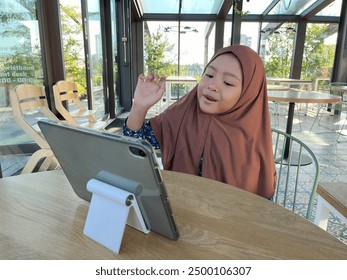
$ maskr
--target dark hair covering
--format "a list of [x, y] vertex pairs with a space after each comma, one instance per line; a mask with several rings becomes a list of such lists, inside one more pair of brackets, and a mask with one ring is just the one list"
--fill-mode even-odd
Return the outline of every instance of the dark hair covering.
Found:
[[220, 49], [212, 58], [209, 63], [222, 54], [231, 53], [238, 59], [241, 65], [243, 78], [242, 91], [239, 99], [233, 108], [223, 114], [206, 114], [200, 110], [197, 97], [197, 86], [188, 94], [176, 102], [161, 114], [151, 119], [150, 122], [161, 149], [164, 169], [193, 174], [197, 174], [200, 160], [203, 155], [202, 176], [220, 181], [246, 190], [264, 197], [269, 198], [273, 196], [276, 182], [276, 172], [272, 148], [272, 138], [266, 86], [266, 76], [263, 63], [259, 55], [247, 46], [235, 45]]

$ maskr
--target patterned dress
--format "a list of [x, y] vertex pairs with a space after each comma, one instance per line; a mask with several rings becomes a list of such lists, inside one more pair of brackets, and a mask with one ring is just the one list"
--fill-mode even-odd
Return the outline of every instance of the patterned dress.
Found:
[[159, 145], [157, 140], [152, 129], [151, 125], [149, 120], [145, 122], [144, 123], [143, 125], [139, 130], [135, 131], [130, 129], [126, 126], [126, 122], [124, 122], [123, 127], [123, 135], [132, 137], [144, 139], [148, 141], [155, 149], [159, 149]]

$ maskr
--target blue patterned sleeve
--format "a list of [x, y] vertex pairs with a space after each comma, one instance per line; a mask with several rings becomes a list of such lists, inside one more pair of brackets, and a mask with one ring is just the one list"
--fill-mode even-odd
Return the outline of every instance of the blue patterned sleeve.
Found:
[[136, 131], [129, 129], [126, 125], [126, 121], [124, 122], [123, 127], [123, 135], [137, 138], [141, 138], [147, 140], [155, 149], [159, 149], [160, 148], [157, 140], [152, 129], [151, 125], [149, 120], [145, 122], [144, 122], [143, 126], [138, 130]]

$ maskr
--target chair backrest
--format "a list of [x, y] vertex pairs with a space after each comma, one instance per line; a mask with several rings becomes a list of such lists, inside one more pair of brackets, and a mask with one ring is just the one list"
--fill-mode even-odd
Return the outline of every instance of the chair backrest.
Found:
[[[57, 110], [64, 118], [67, 121], [72, 125], [79, 125], [75, 118], [84, 118], [88, 119], [88, 121], [92, 122], [96, 122], [96, 119], [94, 117], [95, 110], [89, 110], [84, 106], [79, 97], [77, 85], [75, 82], [62, 80], [57, 82], [53, 87], [54, 97], [55, 106]], [[75, 107], [71, 111], [67, 109], [64, 105], [71, 106], [71, 105]]]
[[320, 169], [319, 163], [316, 156], [310, 148], [297, 138], [282, 131], [272, 128], [273, 149], [277, 172], [277, 181], [275, 194], [273, 200], [275, 202], [307, 219], [312, 220], [312, 210], [315, 198], [318, 181], [319, 177]]
[[341, 102], [347, 103], [347, 83], [343, 82], [333, 82], [329, 84], [330, 93], [332, 94], [339, 95], [341, 96], [342, 100]]
[[14, 118], [18, 125], [42, 148], [49, 148], [48, 144], [40, 132], [40, 130], [37, 124], [37, 120], [44, 118], [50, 119], [56, 121], [60, 121], [50, 110], [46, 98], [45, 92], [43, 87], [29, 84], [21, 84], [16, 87], [10, 91], [10, 97]]

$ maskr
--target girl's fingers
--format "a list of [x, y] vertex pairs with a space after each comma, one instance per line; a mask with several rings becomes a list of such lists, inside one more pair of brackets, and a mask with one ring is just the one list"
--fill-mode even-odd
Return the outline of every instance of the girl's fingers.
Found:
[[149, 73], [147, 76], [146, 81], [152, 81], [154, 77], [153, 74]]
[[165, 83], [166, 81], [166, 76], [161, 76], [159, 79], [159, 83]]
[[142, 82], [145, 81], [145, 77], [144, 74], [140, 74], [138, 78], [138, 80]]
[[158, 81], [159, 77], [156, 73], [153, 77], [153, 80], [156, 84]]
[[144, 74], [140, 74], [138, 80], [142, 82], [153, 82], [158, 84], [161, 83], [165, 83], [166, 81], [166, 76], [160, 76], [156, 74], [149, 73], [145, 78], [145, 76]]

